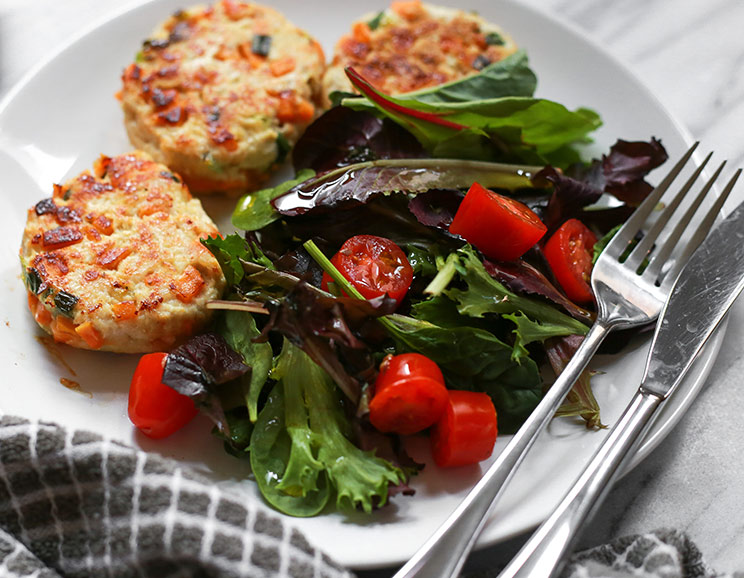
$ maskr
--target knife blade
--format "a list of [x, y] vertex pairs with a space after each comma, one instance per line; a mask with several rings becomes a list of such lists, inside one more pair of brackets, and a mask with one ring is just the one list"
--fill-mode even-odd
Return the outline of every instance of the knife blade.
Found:
[[693, 254], [680, 274], [661, 313], [655, 332], [640, 387], [620, 418], [563, 500], [500, 574], [498, 578], [549, 578], [557, 575], [581, 528], [597, 507], [639, 444], [653, 416], [664, 400], [674, 393], [706, 342], [718, 327], [744, 287], [744, 202], [713, 230]]
[[678, 279], [662, 312], [654, 336], [642, 380], [642, 387], [663, 399], [668, 397], [679, 385], [702, 347], [718, 326], [744, 287], [744, 204], [741, 204], [712, 231], [692, 256]]

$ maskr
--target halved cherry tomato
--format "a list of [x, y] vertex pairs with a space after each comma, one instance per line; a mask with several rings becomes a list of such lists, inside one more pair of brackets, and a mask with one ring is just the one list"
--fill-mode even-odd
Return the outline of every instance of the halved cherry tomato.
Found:
[[476, 247], [489, 258], [502, 261], [514, 260], [520, 257], [544, 235], [547, 229], [537, 215], [523, 203], [484, 188], [479, 183], [473, 183], [460, 205], [449, 228], [450, 233], [459, 235]]
[[386, 433], [391, 432], [407, 435], [419, 432], [429, 427], [439, 420], [448, 403], [448, 394], [441, 371], [435, 363], [425, 356], [415, 353], [408, 353], [395, 356], [388, 356], [383, 363], [375, 385], [375, 394], [369, 405], [369, 420], [375, 428]]
[[[387, 293], [389, 297], [399, 302], [404, 298], [413, 279], [413, 270], [403, 250], [391, 240], [371, 235], [358, 235], [348, 239], [330, 260], [341, 273], [362, 295], [366, 299], [372, 299]], [[328, 283], [332, 282], [331, 277], [324, 273], [321, 286], [324, 290], [328, 290]]]
[[198, 411], [192, 400], [162, 383], [162, 377], [167, 355], [166, 353], [150, 353], [142, 356], [134, 373], [129, 392], [128, 409], [129, 417], [133, 424], [147, 436], [156, 439], [164, 438], [179, 430], [195, 417]]
[[597, 240], [595, 235], [580, 221], [576, 219], [569, 219], [556, 231], [544, 246], [543, 252], [558, 282], [568, 297], [573, 301], [580, 303], [592, 302], [593, 294], [589, 283], [592, 269], [593, 247]]
[[432, 428], [430, 436], [433, 456], [437, 465], [441, 467], [453, 467], [473, 464], [488, 458], [493, 451], [497, 435], [497, 415], [490, 397], [484, 393], [454, 390], [450, 390], [447, 407], [441, 419]]

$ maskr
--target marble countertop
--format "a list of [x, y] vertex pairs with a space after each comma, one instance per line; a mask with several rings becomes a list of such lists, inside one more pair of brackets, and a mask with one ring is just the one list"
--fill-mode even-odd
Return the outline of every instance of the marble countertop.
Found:
[[[699, 398], [672, 433], [645, 461], [616, 485], [596, 519], [585, 530], [580, 546], [592, 546], [626, 534], [668, 527], [684, 530], [698, 544], [709, 564], [719, 572], [744, 571], [744, 531], [741, 520], [744, 509], [744, 459], [744, 440], [739, 422], [744, 401], [744, 388], [740, 387], [744, 368], [744, 301], [740, 301], [731, 312], [726, 338], [714, 368]], [[744, 4], [739, 0], [620, 0], [520, 0], [573, 23], [626, 63], [693, 135], [735, 166], [744, 165], [744, 140], [740, 137], [744, 119], [744, 37], [740, 31], [744, 18]], [[119, 8], [115, 0], [0, 0], [0, 98], [38, 61], [82, 27]], [[474, 554], [473, 566], [482, 567], [507, 561], [525, 539], [518, 538]], [[383, 577], [390, 572], [373, 572], [366, 575]], [[741, 192], [726, 207], [744, 198]]]

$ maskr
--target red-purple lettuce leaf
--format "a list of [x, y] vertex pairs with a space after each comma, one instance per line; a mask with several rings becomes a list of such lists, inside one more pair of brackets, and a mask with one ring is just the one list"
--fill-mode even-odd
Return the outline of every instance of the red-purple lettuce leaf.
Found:
[[555, 231], [562, 223], [571, 218], [590, 218], [589, 212], [583, 209], [597, 202], [603, 193], [608, 193], [631, 206], [635, 206], [645, 198], [652, 188], [644, 179], [647, 174], [667, 160], [667, 153], [659, 140], [652, 138], [650, 142], [618, 140], [611, 148], [609, 154], [603, 156], [601, 160], [595, 160], [587, 167], [577, 167], [572, 171], [565, 174], [552, 167], [547, 167], [534, 176], [533, 181], [536, 185], [544, 186], [547, 180], [554, 186], [553, 193], [541, 216], [548, 229], [548, 235]]
[[354, 111], [347, 107], [337, 106], [324, 113], [311, 124], [294, 147], [292, 156], [295, 172], [308, 167], [319, 173], [339, 167], [366, 161], [395, 158], [417, 158], [425, 156], [423, 149], [416, 139], [397, 124], [387, 119], [383, 120], [367, 112]]
[[381, 195], [369, 200], [367, 204], [350, 204], [343, 209], [329, 212], [313, 211], [307, 214], [278, 221], [261, 231], [261, 247], [270, 246], [275, 250], [280, 249], [278, 240], [283, 240], [283, 251], [290, 250], [296, 245], [296, 239], [324, 239], [327, 243], [323, 248], [324, 253], [333, 255], [349, 237], [361, 234], [368, 234], [386, 237], [402, 247], [412, 244], [433, 251], [440, 246], [444, 252], [461, 246], [462, 242], [443, 229], [429, 227], [421, 223], [409, 209], [409, 198], [404, 195]]
[[359, 163], [337, 169], [312, 177], [296, 185], [284, 194], [273, 199], [273, 207], [280, 215], [295, 216], [318, 210], [328, 211], [351, 204], [364, 204], [377, 195], [401, 192], [411, 194], [421, 193], [433, 189], [468, 189], [475, 181], [485, 187], [512, 190], [533, 186], [530, 178], [540, 167], [451, 159], [389, 159]]
[[484, 260], [483, 264], [486, 271], [495, 279], [512, 291], [521, 294], [527, 294], [538, 295], [548, 299], [564, 309], [575, 318], [586, 323], [592, 323], [594, 317], [593, 313], [579, 306], [571, 301], [560, 291], [553, 284], [545, 275], [532, 265], [523, 260], [519, 259], [511, 262], [501, 262]]
[[648, 194], [653, 189], [644, 179], [649, 172], [664, 163], [668, 158], [668, 154], [658, 139], [652, 138], [650, 142], [618, 140], [607, 155], [603, 156], [601, 163], [602, 171], [605, 181], [604, 190], [629, 205], [637, 206]]
[[459, 191], [453, 190], [434, 189], [424, 193], [418, 194], [409, 201], [408, 206], [409, 211], [413, 214], [420, 223], [429, 227], [434, 227], [447, 231], [462, 200], [463, 196]]
[[367, 339], [378, 341], [384, 337], [383, 330], [373, 320], [378, 317], [392, 313], [397, 303], [386, 296], [371, 300], [361, 300], [350, 298], [336, 298], [319, 291], [301, 280], [283, 299], [266, 303], [271, 315], [263, 330], [263, 334], [266, 339], [270, 331], [277, 331], [302, 350], [331, 376], [347, 397], [356, 405], [361, 397], [362, 384], [373, 380], [377, 370], [372, 350], [367, 344]]
[[596, 187], [592, 183], [567, 176], [549, 165], [534, 176], [533, 182], [538, 185], [544, 185], [546, 181], [553, 185], [553, 191], [546, 207], [543, 211], [541, 217], [548, 230], [546, 234], [546, 239], [567, 220], [571, 218], [577, 218], [584, 208], [597, 202], [603, 194], [602, 189]]
[[163, 373], [162, 382], [176, 391], [192, 399], [200, 410], [214, 421], [219, 431], [226, 436], [230, 436], [230, 429], [224, 411], [223, 403], [219, 395], [221, 386], [230, 382], [250, 371], [250, 367], [244, 363], [242, 357], [232, 349], [220, 335], [213, 333], [205, 333], [194, 337], [167, 355]]

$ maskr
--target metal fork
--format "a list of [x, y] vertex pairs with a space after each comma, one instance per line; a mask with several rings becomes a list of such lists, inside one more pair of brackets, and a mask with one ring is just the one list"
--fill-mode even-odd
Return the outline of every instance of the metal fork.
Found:
[[[707, 181], [685, 211], [672, 222], [672, 217], [701, 174], [713, 153], [708, 155], [654, 220], [652, 216], [662, 197], [689, 161], [699, 143], [695, 142], [662, 181], [648, 196], [607, 245], [593, 268], [591, 283], [597, 302], [598, 317], [575, 354], [536, 408], [480, 480], [451, 515], [400, 570], [393, 578], [452, 578], [458, 574], [488, 518], [489, 513], [538, 436], [544, 429], [609, 332], [615, 329], [640, 326], [656, 320], [675, 280], [684, 264], [711, 228], [738, 176], [737, 172], [708, 210], [689, 239], [682, 241], [683, 234], [723, 169], [725, 160]], [[678, 254], [671, 258], [675, 248]]]

